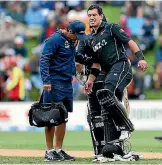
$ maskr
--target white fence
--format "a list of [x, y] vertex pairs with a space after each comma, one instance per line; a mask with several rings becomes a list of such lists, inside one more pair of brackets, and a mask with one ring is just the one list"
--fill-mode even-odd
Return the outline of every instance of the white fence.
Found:
[[[29, 110], [32, 103], [33, 102], [1, 102], [0, 105], [0, 131], [43, 131], [43, 127], [38, 129], [34, 127], [29, 126], [28, 119], [28, 110]], [[130, 101], [131, 110], [130, 114], [130, 118], [132, 121], [134, 125], [136, 130], [162, 130], [162, 101]], [[74, 112], [69, 114], [69, 121], [67, 125], [67, 129], [70, 130], [85, 130], [89, 129], [87, 122], [86, 115], [87, 117], [87, 102], [85, 101], [75, 101], [74, 104]]]

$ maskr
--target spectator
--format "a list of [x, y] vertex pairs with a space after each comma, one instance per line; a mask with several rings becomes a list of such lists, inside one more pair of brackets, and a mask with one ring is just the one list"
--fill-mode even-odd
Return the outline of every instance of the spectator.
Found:
[[2, 101], [5, 97], [5, 84], [6, 76], [4, 71], [5, 67], [4, 64], [4, 60], [5, 54], [3, 53], [1, 54], [0, 55], [0, 101]]
[[17, 32], [13, 25], [13, 19], [11, 17], [7, 16], [5, 17], [5, 21], [4, 23], [0, 29], [0, 51], [3, 52], [4, 52], [9, 48], [13, 47], [14, 43], [14, 40], [17, 34]]
[[122, 14], [124, 14], [128, 16], [138, 17], [139, 18], [143, 17], [143, 12], [142, 3], [144, 2], [140, 1], [126, 1], [124, 7], [122, 9]]
[[55, 2], [55, 11], [50, 11], [48, 12], [47, 19], [43, 27], [42, 32], [40, 37], [40, 41], [42, 44], [44, 40], [56, 31], [57, 28], [61, 29], [65, 29], [67, 25], [69, 22], [67, 20], [66, 14], [67, 14], [65, 6], [63, 2]]
[[0, 72], [0, 101], [2, 101], [5, 97], [5, 89], [4, 91], [5, 85], [5, 73], [1, 71]]
[[76, 20], [80, 20], [84, 22], [86, 26], [86, 32], [85, 30], [86, 34], [89, 34], [90, 33], [89, 29], [89, 25], [88, 21], [87, 12], [82, 5], [78, 4], [80, 5], [75, 6], [73, 10], [70, 10], [67, 14], [67, 18], [69, 21]]
[[162, 35], [159, 40], [159, 45], [156, 51], [155, 56], [156, 60], [155, 69], [156, 67], [155, 72], [155, 89], [159, 90], [161, 88], [162, 82]]
[[39, 62], [40, 56], [38, 55], [34, 55], [36, 56], [33, 56], [25, 66], [25, 70], [29, 72], [31, 74], [30, 77], [31, 82], [33, 86], [41, 92], [42, 90], [42, 88], [43, 84], [40, 76], [39, 67]]
[[46, 30], [46, 38], [50, 37], [56, 30], [56, 24], [55, 20], [51, 20], [53, 21], [50, 21], [48, 26]]
[[131, 62], [133, 73], [133, 78], [131, 82], [128, 86], [128, 94], [130, 99], [143, 99], [145, 98], [144, 91], [144, 73], [140, 70], [141, 69], [137, 67], [138, 63], [138, 61], [134, 56], [132, 53], [129, 56], [129, 58]]
[[84, 7], [84, 1], [78, 0], [73, 1], [75, 0], [67, 0], [66, 3], [66, 4], [69, 9], [69, 11], [72, 10], [76, 10], [74, 9], [78, 6], [80, 6]]
[[59, 28], [64, 29], [65, 29], [69, 22], [68, 23], [67, 16], [67, 8], [66, 8], [64, 3], [62, 2], [57, 2], [55, 5], [55, 14], [56, 14], [55, 18], [57, 22], [57, 23], [59, 26]]
[[8, 66], [6, 72], [8, 76], [8, 78], [6, 84], [6, 90], [8, 95], [8, 99], [11, 101], [23, 101], [25, 96], [24, 78], [23, 71], [19, 68], [17, 67], [16, 60], [13, 60], [13, 59], [9, 61]]
[[[120, 17], [120, 19], [119, 23], [121, 27], [130, 38], [131, 36], [131, 31], [129, 27], [127, 25], [127, 16], [123, 15]], [[131, 52], [131, 51], [127, 44], [125, 46], [124, 44], [126, 51], [126, 53], [129, 57], [129, 55]]]
[[127, 25], [127, 16], [123, 15], [125, 16], [121, 16], [120, 19], [120, 25], [121, 27], [130, 38], [131, 36], [131, 31], [129, 27]]
[[28, 59], [26, 58], [27, 56], [27, 50], [24, 44], [24, 41], [22, 37], [18, 36], [17, 36], [14, 41], [15, 45], [14, 49], [16, 57], [16, 59], [18, 67], [20, 67], [22, 70], [24, 67], [24, 66], [26, 63]]
[[80, 5], [79, 5], [74, 8], [74, 9], [69, 11], [67, 15], [67, 19], [69, 20], [73, 20], [77, 18], [79, 18], [83, 20], [87, 18], [87, 13], [85, 9]]
[[50, 37], [53, 33], [54, 35], [54, 33], [57, 29], [56, 26], [56, 22], [53, 18], [53, 20], [49, 21], [46, 28], [45, 26], [43, 29], [42, 35], [41, 33], [41, 42], [43, 42], [46, 38]]
[[2, 73], [5, 69], [5, 53], [0, 53], [0, 71], [2, 71]]
[[4, 64], [4, 69], [8, 68], [10, 66], [8, 66], [10, 63], [10, 61], [16, 61], [16, 58], [14, 49], [10, 48], [5, 51]]
[[54, 10], [55, 6], [55, 1], [50, 1], [42, 0], [44, 1], [40, 1], [40, 4], [41, 8], [42, 8], [50, 10]]
[[155, 43], [155, 37], [153, 32], [155, 27], [154, 26], [154, 25], [150, 17], [151, 16], [147, 16], [144, 24], [142, 28], [142, 35], [140, 37], [140, 47], [142, 51], [145, 51], [153, 48]]
[[[155, 19], [159, 24], [159, 32], [161, 36], [162, 32], [162, 1], [154, 1], [156, 2], [155, 5], [154, 9], [156, 14], [153, 15], [156, 17]], [[156, 16], [157, 14], [157, 17]]]
[[30, 8], [29, 6], [25, 14], [25, 20], [28, 26], [29, 25], [37, 25], [42, 26], [44, 24], [45, 20], [45, 16], [43, 14], [42, 10], [41, 10], [39, 1], [33, 1], [31, 4]]
[[14, 20], [18, 22], [24, 23], [24, 16], [22, 12], [19, 4], [15, 2], [16, 3], [12, 3], [9, 9], [6, 14], [8, 16], [9, 16]]
[[15, 47], [14, 48], [16, 55], [17, 56], [18, 56], [26, 58], [27, 56], [27, 50], [24, 44], [24, 41], [22, 37], [18, 36], [14, 39]]
[[152, 1], [148, 0], [146, 2], [146, 4], [143, 8], [144, 12], [144, 16], [145, 16], [149, 15], [154, 22], [158, 22], [161, 21], [161, 14], [162, 14], [160, 10], [158, 8], [160, 7], [156, 6], [160, 4], [156, 1]]

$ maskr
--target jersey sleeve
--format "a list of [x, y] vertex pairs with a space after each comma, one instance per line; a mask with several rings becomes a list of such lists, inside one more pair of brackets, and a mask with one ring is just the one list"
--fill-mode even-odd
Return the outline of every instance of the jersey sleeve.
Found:
[[89, 49], [93, 49], [88, 46], [88, 41], [80, 41], [78, 45], [78, 48], [76, 54], [76, 58], [75, 56], [76, 60], [75, 58], [76, 62], [77, 62], [81, 64], [88, 65], [92, 64], [92, 57], [88, 55], [87, 54], [86, 50]]
[[120, 41], [124, 43], [128, 43], [131, 39], [125, 32], [118, 24], [112, 24], [111, 33], [114, 37], [115, 35], [115, 38], [119, 39]]
[[50, 75], [49, 73], [50, 61], [54, 55], [55, 56], [56, 56], [59, 45], [59, 39], [55, 36], [54, 36], [50, 38], [45, 41], [45, 43], [40, 59], [40, 73], [42, 78], [43, 84], [50, 84]]
[[76, 58], [76, 62], [77, 62], [82, 64], [84, 60], [83, 61], [85, 53], [85, 48], [86, 44], [85, 46], [85, 41], [79, 41], [79, 43], [77, 47], [76, 53], [76, 57], [74, 58]]
[[99, 52], [97, 51], [98, 52], [93, 52], [93, 54], [92, 59], [93, 63], [99, 63], [99, 57], [98, 59], [99, 55], [98, 56]]

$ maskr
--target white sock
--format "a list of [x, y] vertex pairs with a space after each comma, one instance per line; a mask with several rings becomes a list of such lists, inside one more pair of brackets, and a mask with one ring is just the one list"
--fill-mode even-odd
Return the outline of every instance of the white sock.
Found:
[[61, 151], [63, 149], [58, 148], [54, 150], [57, 152], [57, 153]]
[[55, 149], [51, 149], [47, 151], [48, 153], [52, 151], [55, 151]]

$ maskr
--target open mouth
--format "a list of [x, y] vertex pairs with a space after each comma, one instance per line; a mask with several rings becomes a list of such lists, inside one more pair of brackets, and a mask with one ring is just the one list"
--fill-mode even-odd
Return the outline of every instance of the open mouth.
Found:
[[90, 23], [93, 24], [96, 22], [94, 20], [90, 20]]

